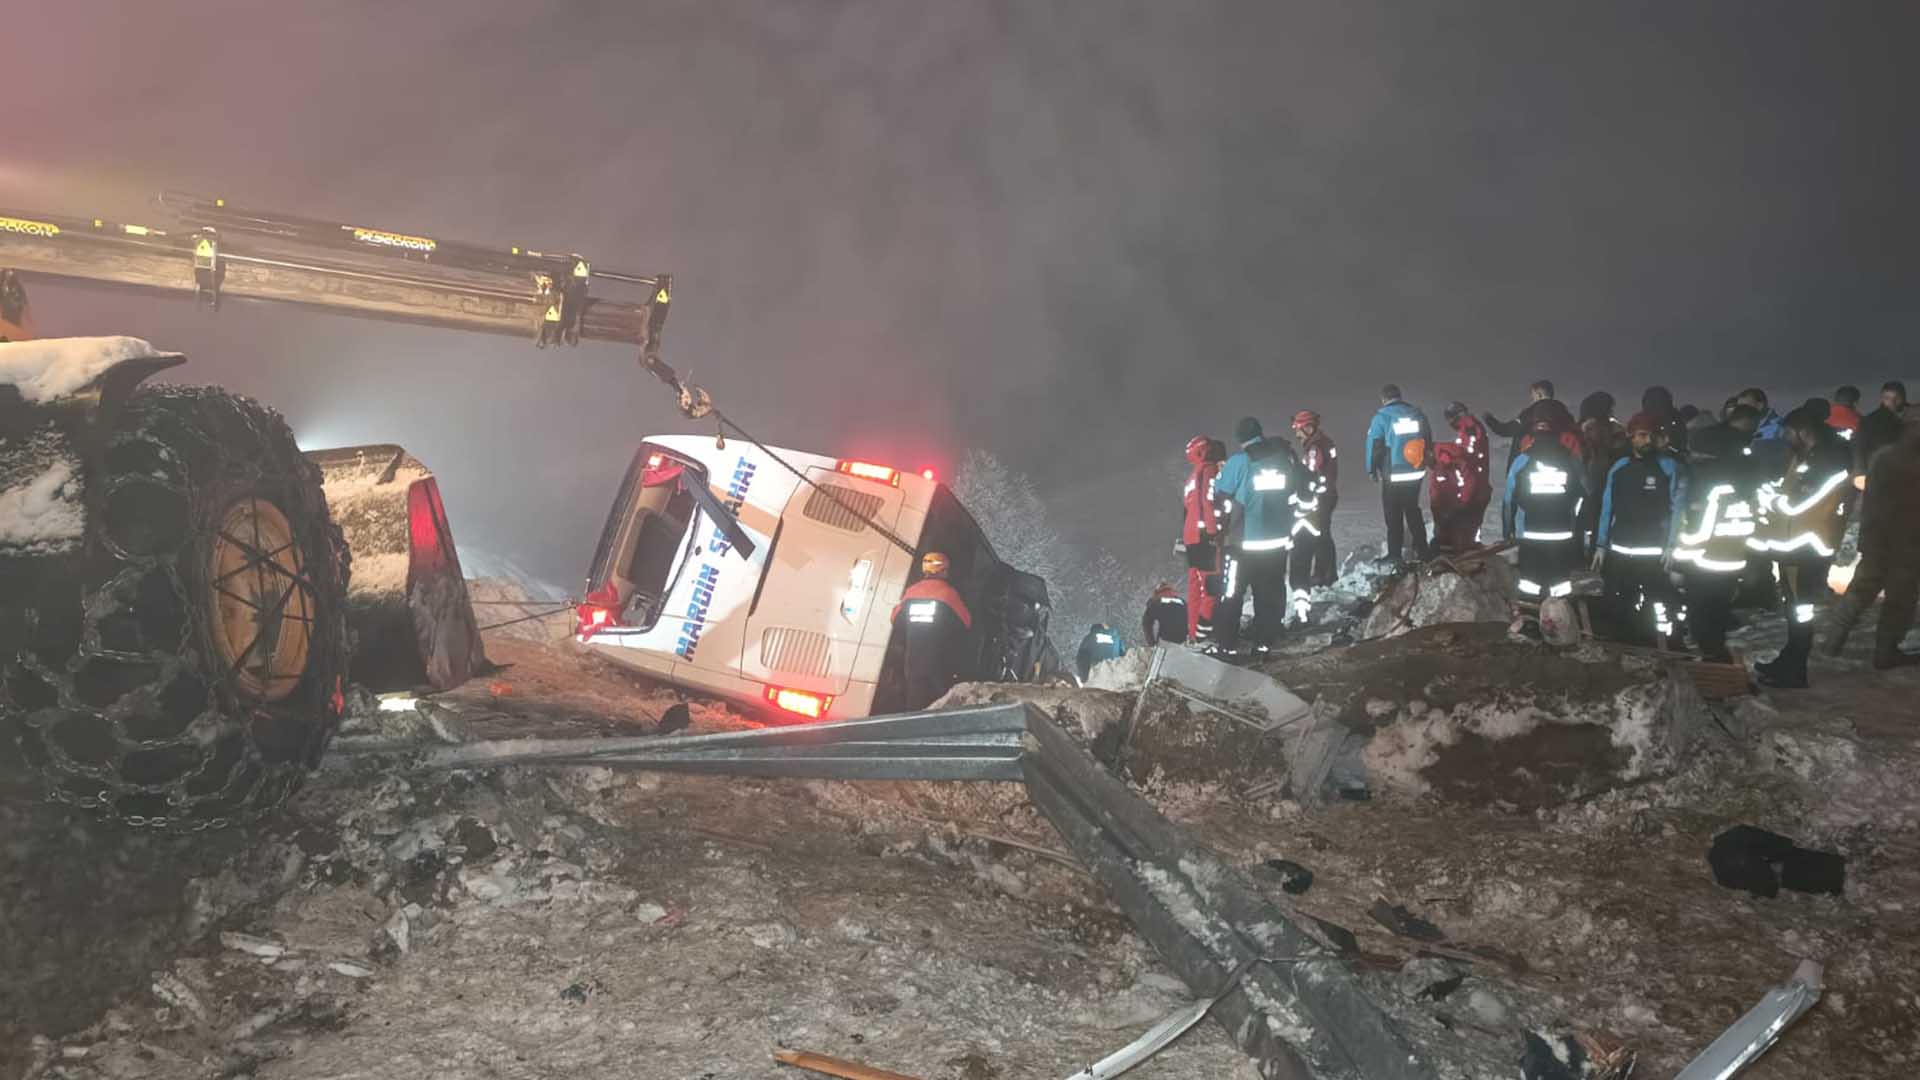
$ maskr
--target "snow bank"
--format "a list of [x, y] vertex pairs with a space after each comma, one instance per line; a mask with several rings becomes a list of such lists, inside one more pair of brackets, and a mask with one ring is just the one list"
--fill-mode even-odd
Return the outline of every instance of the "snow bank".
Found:
[[55, 554], [77, 547], [84, 534], [85, 518], [81, 484], [75, 467], [70, 460], [58, 460], [24, 483], [0, 490], [0, 549], [24, 549], [24, 553], [38, 555]]
[[147, 341], [127, 336], [105, 336], [49, 339], [0, 344], [0, 385], [12, 385], [28, 403], [48, 402], [80, 390], [116, 364], [126, 360], [178, 356], [158, 351]]

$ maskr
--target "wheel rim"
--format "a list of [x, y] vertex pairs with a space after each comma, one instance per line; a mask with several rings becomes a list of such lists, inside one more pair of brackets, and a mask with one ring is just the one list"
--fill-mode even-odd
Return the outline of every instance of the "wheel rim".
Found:
[[253, 495], [234, 501], [221, 516], [209, 557], [209, 583], [215, 653], [238, 694], [254, 702], [279, 701], [294, 691], [307, 667], [315, 603], [314, 589], [305, 572], [293, 528], [282, 511], [272, 502]]

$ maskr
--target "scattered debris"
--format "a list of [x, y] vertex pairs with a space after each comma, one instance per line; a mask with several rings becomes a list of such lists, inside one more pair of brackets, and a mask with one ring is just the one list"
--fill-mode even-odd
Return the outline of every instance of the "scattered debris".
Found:
[[691, 722], [690, 710], [686, 703], [682, 702], [668, 707], [661, 715], [655, 730], [660, 734], [670, 734], [684, 730], [690, 726]]
[[224, 931], [219, 934], [219, 942], [226, 948], [244, 953], [270, 961], [286, 955], [287, 950], [285, 946], [262, 937], [231, 931]]
[[1675, 1080], [1725, 1080], [1750, 1064], [1774, 1044], [1784, 1030], [1819, 1001], [1824, 985], [1822, 963], [1803, 959], [1786, 985], [1774, 989], [1683, 1069]]
[[1265, 865], [1279, 876], [1279, 883], [1283, 892], [1292, 895], [1304, 895], [1314, 882], [1314, 874], [1310, 869], [1296, 862], [1281, 858], [1267, 859]]
[[1445, 941], [1447, 936], [1437, 925], [1411, 913], [1405, 906], [1390, 904], [1385, 898], [1377, 897], [1368, 913], [1374, 920], [1397, 936], [1423, 942], [1436, 943]]
[[1183, 1034], [1207, 1014], [1221, 997], [1237, 988], [1240, 980], [1237, 975], [1219, 993], [1176, 1011], [1128, 1045], [1072, 1076], [1066, 1080], [1109, 1080], [1130, 1070], [1152, 1057]]
[[1749, 825], [1737, 825], [1715, 836], [1707, 858], [1717, 883], [1726, 888], [1742, 890], [1763, 898], [1775, 898], [1782, 887], [1799, 892], [1844, 895], [1845, 858], [1835, 853], [1802, 848], [1783, 835]]
[[787, 1049], [775, 1051], [774, 1059], [781, 1064], [847, 1080], [918, 1080], [910, 1076], [812, 1052]]

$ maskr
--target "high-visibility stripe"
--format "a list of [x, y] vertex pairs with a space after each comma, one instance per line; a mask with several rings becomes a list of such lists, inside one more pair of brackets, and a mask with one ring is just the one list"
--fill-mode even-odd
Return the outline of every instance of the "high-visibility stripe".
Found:
[[1113, 644], [1115, 640], [1114, 637], [1108, 634], [1095, 634], [1095, 640], [1097, 644]]
[[1815, 617], [1815, 605], [1808, 603], [1796, 605], [1793, 610], [1794, 621], [1798, 624], [1804, 624], [1812, 622]]
[[1788, 553], [1809, 547], [1824, 558], [1834, 555], [1834, 549], [1827, 545], [1821, 537], [1809, 531], [1787, 540], [1749, 540], [1746, 546], [1755, 551], [1778, 553]]
[[1563, 597], [1571, 595], [1573, 590], [1572, 583], [1569, 581], [1554, 584], [1550, 590], [1550, 595], [1554, 597]]
[[1679, 538], [1680, 543], [1689, 546], [1703, 544], [1712, 534], [1713, 526], [1718, 519], [1720, 496], [1733, 494], [1736, 490], [1733, 485], [1721, 484], [1709, 490], [1706, 503], [1702, 513], [1702, 524], [1699, 532], [1691, 534], [1682, 534]]
[[1241, 547], [1243, 551], [1266, 551], [1289, 547], [1291, 543], [1290, 539], [1286, 537], [1281, 538], [1243, 541]]
[[1252, 486], [1255, 491], [1270, 491], [1285, 490], [1287, 486], [1287, 478], [1284, 472], [1276, 469], [1262, 469], [1253, 477]]
[[1292, 533], [1298, 533], [1303, 530], [1316, 537], [1321, 535], [1320, 529], [1308, 518], [1302, 517], [1297, 519], [1292, 529]]
[[1419, 433], [1420, 425], [1418, 420], [1412, 417], [1403, 417], [1395, 420], [1392, 426], [1393, 433], [1397, 435], [1410, 435]]
[[1713, 528], [1713, 535], [1717, 537], [1745, 537], [1750, 536], [1755, 532], [1756, 524], [1750, 520], [1733, 520], [1716, 523]]
[[1613, 552], [1624, 556], [1639, 557], [1657, 556], [1663, 554], [1663, 548], [1657, 546], [1647, 547], [1632, 546], [1616, 543], [1611, 543], [1608, 548]]
[[1556, 531], [1548, 532], [1526, 531], [1521, 534], [1521, 539], [1526, 540], [1559, 541], [1572, 540], [1575, 534], [1571, 531]]
[[933, 623], [937, 618], [939, 603], [935, 601], [912, 601], [908, 608], [910, 622], [917, 623]]
[[1837, 487], [1845, 483], [1850, 475], [1848, 470], [1841, 470], [1828, 477], [1815, 492], [1797, 505], [1786, 503], [1784, 496], [1779, 499], [1778, 508], [1788, 517], [1799, 516], [1821, 501]]
[[1529, 491], [1535, 494], [1565, 494], [1568, 472], [1543, 463], [1535, 465], [1528, 473]]
[[1395, 472], [1390, 475], [1390, 480], [1394, 482], [1402, 482], [1423, 479], [1427, 474], [1427, 470], [1421, 468], [1420, 470], [1405, 472]]
[[1520, 579], [1518, 582], [1518, 588], [1520, 592], [1532, 595], [1540, 595], [1543, 591], [1542, 586], [1528, 579]]

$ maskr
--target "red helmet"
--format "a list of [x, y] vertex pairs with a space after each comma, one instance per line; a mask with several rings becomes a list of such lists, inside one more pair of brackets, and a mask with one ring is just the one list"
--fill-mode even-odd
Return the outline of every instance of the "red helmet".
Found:
[[1185, 448], [1185, 457], [1188, 462], [1195, 465], [1203, 464], [1207, 459], [1208, 450], [1211, 440], [1203, 435], [1197, 435], [1189, 441]]
[[1310, 410], [1301, 410], [1293, 416], [1292, 427], [1297, 429], [1309, 426], [1318, 426], [1322, 419], [1317, 412]]

